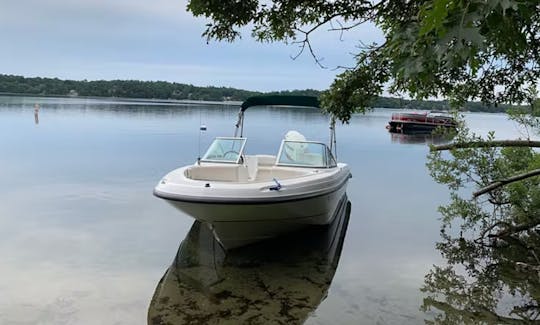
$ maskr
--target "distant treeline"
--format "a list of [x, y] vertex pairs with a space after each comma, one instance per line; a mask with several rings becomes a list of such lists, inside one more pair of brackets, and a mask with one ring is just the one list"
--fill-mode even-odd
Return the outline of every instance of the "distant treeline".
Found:
[[183, 99], [212, 101], [235, 100], [240, 101], [250, 96], [255, 95], [259, 93], [244, 90], [222, 87], [198, 87], [193, 85], [158, 81], [116, 80], [107, 81], [103, 80], [93, 81], [81, 80], [83, 81], [67, 80], [63, 80], [56, 78], [42, 78], [38, 77], [32, 78], [10, 75], [0, 75], [0, 92], [11, 93], [17, 93], [49, 96], [49, 95], [72, 96], [105, 97], [139, 98], [154, 99]]
[[[157, 99], [174, 99], [179, 100], [183, 99], [213, 101], [242, 101], [251, 96], [266, 94], [271, 95], [302, 95], [319, 96], [321, 91], [310, 89], [273, 92], [264, 93], [225, 87], [202, 87], [186, 84], [158, 81], [116, 80], [107, 81], [103, 80], [89, 81], [61, 80], [57, 78], [28, 78], [21, 76], [0, 74], [0, 93], [10, 93], [49, 96], [60, 96], [111, 97]], [[371, 106], [376, 107], [397, 108], [424, 110], [449, 110], [449, 105], [447, 101], [419, 101], [388, 97], [380, 97]], [[470, 102], [465, 105], [465, 110], [472, 111], [503, 112], [508, 109], [509, 105], [487, 106], [478, 102]]]

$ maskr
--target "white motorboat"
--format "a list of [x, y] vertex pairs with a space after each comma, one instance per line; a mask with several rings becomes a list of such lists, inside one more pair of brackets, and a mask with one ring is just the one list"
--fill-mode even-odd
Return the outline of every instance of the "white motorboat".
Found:
[[230, 249], [266, 239], [310, 225], [322, 225], [330, 223], [339, 201], [345, 194], [347, 182], [351, 175], [347, 164], [337, 163], [331, 150], [335, 145], [335, 132], [332, 118], [330, 147], [321, 142], [306, 140], [304, 136], [295, 131], [289, 131], [282, 142], [277, 155], [260, 154], [254, 155], [243, 154], [247, 139], [243, 135], [244, 112], [249, 107], [263, 105], [318, 106], [317, 98], [302, 96], [261, 96], [248, 99], [241, 107], [234, 137], [219, 137], [214, 140], [204, 156], [191, 165], [173, 170], [162, 179], [154, 189], [154, 194], [158, 197], [164, 199], [178, 209], [209, 226], [216, 238], [224, 248]]

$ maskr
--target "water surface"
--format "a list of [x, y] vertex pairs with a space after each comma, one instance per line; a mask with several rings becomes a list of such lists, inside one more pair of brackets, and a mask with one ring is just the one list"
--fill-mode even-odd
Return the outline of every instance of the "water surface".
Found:
[[[179, 252], [180, 241], [190, 236], [194, 221], [151, 195], [153, 186], [168, 171], [193, 162], [214, 136], [233, 135], [237, 106], [173, 105], [62, 98], [0, 97], [0, 236], [0, 324], [146, 324], [152, 298], [163, 275], [178, 272], [169, 268]], [[351, 209], [339, 252], [339, 261], [320, 299], [310, 303], [304, 318], [308, 324], [418, 324], [431, 317], [419, 310], [423, 297], [419, 289], [428, 270], [441, 260], [433, 245], [439, 238], [438, 206], [448, 201], [448, 190], [431, 179], [425, 166], [430, 138], [410, 138], [388, 134], [384, 127], [393, 111], [380, 109], [368, 114], [353, 116], [350, 125], [338, 126], [338, 160], [349, 163], [353, 174], [347, 191]], [[247, 111], [244, 133], [248, 138], [247, 153], [277, 153], [280, 141], [287, 130], [298, 130], [309, 139], [328, 141], [328, 119], [315, 110], [303, 109], [254, 108]], [[467, 114], [467, 120], [472, 129], [484, 134], [492, 128], [503, 138], [519, 136], [518, 129], [501, 114]], [[310, 277], [312, 263], [297, 271]], [[40, 104], [39, 119], [34, 116], [34, 106]], [[199, 124], [208, 125], [205, 134], [199, 132]]]

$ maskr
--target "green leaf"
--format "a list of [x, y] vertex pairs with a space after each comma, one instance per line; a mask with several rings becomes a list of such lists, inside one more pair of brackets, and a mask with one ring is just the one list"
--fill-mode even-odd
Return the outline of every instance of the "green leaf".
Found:
[[[448, 12], [451, 0], [435, 0], [431, 2], [428, 2], [421, 8], [420, 13], [421, 23], [421, 27], [419, 32], [420, 36], [424, 36], [434, 30], [441, 30], [444, 22], [447, 16], [448, 16]], [[442, 36], [441, 34], [438, 35]]]

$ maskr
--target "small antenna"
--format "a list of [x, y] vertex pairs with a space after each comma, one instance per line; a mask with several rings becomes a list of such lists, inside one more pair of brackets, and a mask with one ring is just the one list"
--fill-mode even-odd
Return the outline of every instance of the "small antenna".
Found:
[[200, 128], [199, 126], [198, 144], [198, 156], [197, 163], [200, 164], [201, 158], [201, 139], [202, 133], [206, 131], [207, 129], [206, 125], [202, 123], [201, 111], [199, 109], [199, 122]]
[[330, 127], [330, 151], [331, 153], [333, 149], [334, 151], [334, 157], [337, 161], [337, 143], [336, 139], [335, 120], [335, 116], [333, 115], [331, 116]]

